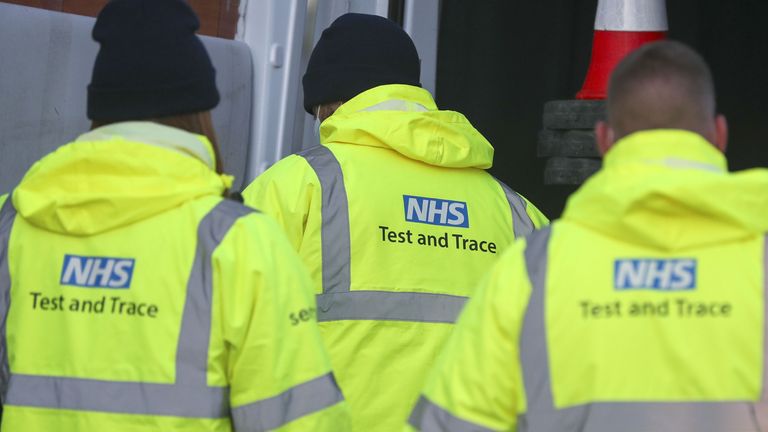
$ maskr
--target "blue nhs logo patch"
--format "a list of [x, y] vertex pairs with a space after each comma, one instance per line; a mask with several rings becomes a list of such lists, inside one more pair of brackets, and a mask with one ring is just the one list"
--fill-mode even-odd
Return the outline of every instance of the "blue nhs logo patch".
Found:
[[120, 289], [126, 289], [130, 287], [135, 260], [127, 258], [99, 257], [76, 256], [67, 254], [64, 258], [60, 283], [66, 285], [85, 287]]
[[614, 285], [616, 290], [623, 290], [646, 289], [665, 291], [675, 291], [694, 290], [696, 286], [697, 274], [697, 260], [690, 258], [683, 258], [679, 259], [619, 259], [614, 262]]
[[465, 202], [447, 200], [414, 196], [403, 195], [404, 202], [405, 216], [406, 221], [436, 225], [469, 228], [467, 206]]

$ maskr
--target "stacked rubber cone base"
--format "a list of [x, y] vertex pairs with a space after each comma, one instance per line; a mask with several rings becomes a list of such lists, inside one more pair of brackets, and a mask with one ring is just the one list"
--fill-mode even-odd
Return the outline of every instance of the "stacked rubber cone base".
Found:
[[539, 133], [538, 148], [538, 156], [548, 158], [544, 172], [544, 183], [548, 185], [577, 185], [582, 183], [601, 167], [601, 159], [595, 142], [594, 127], [596, 122], [605, 118], [605, 100], [557, 100], [548, 102], [544, 105], [543, 122], [544, 129]]

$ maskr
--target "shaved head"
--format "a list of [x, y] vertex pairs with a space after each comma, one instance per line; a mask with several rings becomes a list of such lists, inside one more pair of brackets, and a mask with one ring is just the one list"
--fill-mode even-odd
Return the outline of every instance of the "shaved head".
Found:
[[637, 131], [652, 129], [683, 129], [698, 133], [711, 141], [716, 117], [714, 85], [710, 70], [700, 55], [682, 43], [670, 41], [662, 41], [645, 45], [628, 55], [615, 69], [610, 79], [607, 102], [608, 124], [613, 131], [616, 140]]

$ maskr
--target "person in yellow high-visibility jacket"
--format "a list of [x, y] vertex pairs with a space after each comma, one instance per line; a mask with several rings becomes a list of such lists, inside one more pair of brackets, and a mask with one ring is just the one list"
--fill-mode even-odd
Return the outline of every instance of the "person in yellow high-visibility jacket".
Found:
[[349, 431], [349, 412], [334, 378], [315, 320], [316, 308], [310, 279], [297, 255], [271, 218], [223, 197], [233, 178], [216, 172], [219, 165], [209, 111], [219, 102], [213, 66], [195, 33], [199, 21], [184, 0], [111, 0], [94, 25], [94, 38], [101, 44], [89, 90], [88, 113], [96, 128], [38, 161], [10, 194], [0, 197], [0, 393], [3, 405], [1, 432], [246, 431]]
[[548, 222], [535, 206], [484, 171], [492, 165], [493, 147], [460, 113], [438, 110], [429, 92], [419, 87], [419, 59], [412, 41], [400, 27], [383, 17], [347, 13], [326, 29], [312, 54], [304, 81], [306, 109], [320, 120], [320, 145], [282, 160], [258, 177], [243, 193], [245, 202], [275, 217], [310, 270], [318, 293], [318, 319], [342, 390], [351, 407], [354, 430], [366, 432], [388, 432], [401, 427], [416, 400], [426, 371], [453, 328], [452, 324], [477, 281], [514, 239]]
[[607, 99], [608, 122], [596, 126], [597, 143], [604, 155], [604, 166], [570, 198], [562, 219], [516, 243], [499, 261], [464, 311], [409, 420], [408, 431], [520, 431], [725, 432], [766, 430], [768, 379], [765, 324], [766, 316], [768, 200], [768, 170], [758, 169], [729, 174], [723, 152], [727, 138], [725, 118], [716, 114], [713, 82], [705, 62], [689, 48], [677, 42], [661, 42], [644, 46], [623, 60], [612, 75]]

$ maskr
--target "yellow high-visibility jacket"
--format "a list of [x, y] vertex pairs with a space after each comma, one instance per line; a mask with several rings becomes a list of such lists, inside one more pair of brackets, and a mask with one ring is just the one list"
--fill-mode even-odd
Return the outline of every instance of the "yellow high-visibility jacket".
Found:
[[244, 192], [245, 202], [277, 218], [316, 282], [320, 327], [343, 392], [351, 407], [354, 429], [365, 432], [390, 431], [400, 428], [417, 397], [425, 376], [467, 297], [471, 295], [478, 279], [515, 238], [547, 222], [540, 212], [523, 198], [484, 171], [492, 164], [493, 148], [459, 112], [438, 111], [428, 91], [407, 85], [384, 85], [364, 92], [347, 102], [321, 124], [321, 145], [284, 159], [261, 175]]
[[126, 122], [98, 128], [36, 162], [11, 195], [0, 199], [0, 307], [2, 432], [71, 431], [344, 431], [350, 426], [347, 409], [334, 379], [315, 320], [315, 304], [310, 280], [297, 256], [272, 219], [221, 197], [232, 177], [215, 174], [212, 147], [204, 137], [152, 123]]
[[728, 174], [724, 155], [699, 135], [682, 130], [655, 130], [635, 133], [618, 142], [605, 156], [604, 167], [570, 198], [562, 219], [514, 244], [500, 260], [466, 308], [409, 421], [412, 428], [423, 431], [518, 431], [726, 432], [766, 430], [768, 423], [766, 352], [766, 231], [768, 227], [768, 171], [760, 169]]

